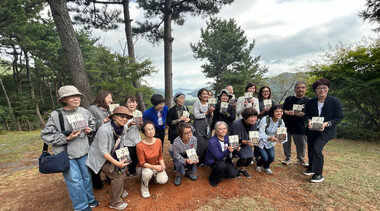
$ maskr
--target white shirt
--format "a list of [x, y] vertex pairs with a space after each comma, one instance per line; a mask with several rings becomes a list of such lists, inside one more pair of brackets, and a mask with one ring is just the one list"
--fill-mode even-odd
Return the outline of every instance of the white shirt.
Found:
[[222, 151], [225, 151], [224, 141], [219, 141], [220, 145], [221, 145]]
[[161, 113], [161, 111], [159, 111], [157, 112], [158, 120], [158, 125], [163, 125], [164, 124], [163, 121]]
[[[279, 119], [277, 122], [273, 122], [272, 118], [268, 116], [266, 116], [262, 118], [259, 124], [259, 135], [260, 139], [259, 146], [262, 150], [265, 146], [265, 148], [269, 149], [275, 146], [276, 142], [269, 141], [268, 138], [269, 137], [273, 137], [278, 127], [285, 127], [284, 121], [283, 120], [281, 125], [277, 125], [279, 124]], [[270, 118], [270, 123], [267, 129], [267, 133], [265, 130], [267, 123], [267, 118]], [[286, 137], [286, 138], [282, 143], [286, 142], [288, 139], [288, 137]]]
[[318, 115], [321, 116], [322, 109], [324, 104], [324, 102], [320, 103], [319, 101], [318, 103]]

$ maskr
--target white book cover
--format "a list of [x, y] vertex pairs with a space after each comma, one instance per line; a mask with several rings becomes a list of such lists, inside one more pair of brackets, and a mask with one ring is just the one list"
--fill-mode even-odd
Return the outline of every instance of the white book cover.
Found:
[[259, 131], [249, 131], [249, 137], [250, 141], [252, 141], [254, 145], [258, 145], [259, 143]]
[[324, 121], [324, 117], [312, 117], [311, 124], [311, 129], [314, 130], [321, 130], [322, 128], [322, 127]]
[[194, 161], [198, 161], [198, 157], [195, 149], [193, 148], [186, 150], [187, 157], [192, 160]]
[[115, 108], [121, 106], [118, 104], [110, 104], [109, 107], [110, 112], [113, 113], [113, 112]]
[[253, 93], [251, 92], [247, 92], [244, 94], [245, 98], [246, 99], [253, 98]]
[[142, 124], [143, 121], [142, 116], [142, 112], [138, 110], [135, 110], [133, 113], [133, 120], [135, 123]]
[[227, 112], [228, 106], [229, 104], [226, 102], [221, 102], [221, 105], [220, 112]]
[[281, 127], [277, 128], [275, 135], [275, 137], [276, 137], [280, 140], [285, 140], [287, 135], [287, 128], [285, 127]]
[[183, 111], [182, 116], [184, 116], [188, 118], [190, 117], [190, 113], [187, 111]]
[[208, 104], [211, 106], [215, 106], [217, 103], [217, 99], [215, 98], [209, 98], [208, 100]]
[[230, 135], [229, 137], [229, 141], [231, 145], [234, 149], [237, 149], [239, 146], [239, 139], [238, 135]]
[[79, 113], [77, 114], [67, 115], [66, 117], [69, 123], [72, 128], [72, 130], [76, 131], [81, 130], [87, 128], [88, 125], [86, 121], [84, 121], [83, 115]]
[[304, 105], [302, 104], [293, 104], [293, 109], [292, 109], [295, 113], [299, 112], [303, 112], [302, 111], [304, 107]]
[[130, 163], [131, 161], [130, 155], [129, 151], [127, 147], [122, 147], [124, 148], [121, 148], [115, 151], [116, 153], [116, 155], [120, 162], [121, 161], [125, 159], [127, 159], [125, 163]]
[[266, 108], [271, 108], [272, 106], [272, 100], [270, 99], [265, 100], [263, 101], [265, 109]]

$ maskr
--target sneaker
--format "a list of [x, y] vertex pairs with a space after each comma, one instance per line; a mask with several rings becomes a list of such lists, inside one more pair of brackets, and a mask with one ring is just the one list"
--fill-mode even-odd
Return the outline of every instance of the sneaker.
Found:
[[88, 205], [92, 208], [96, 208], [95, 207], [99, 206], [99, 202], [96, 200], [93, 201], [93, 202]]
[[141, 180], [141, 193], [143, 198], [149, 198], [150, 196], [149, 190], [147, 185], [146, 187]]
[[128, 192], [126, 191], [124, 191], [122, 195], [122, 198], [124, 198], [128, 196]]
[[297, 161], [297, 164], [303, 167], [307, 168], [309, 165], [309, 164], [303, 161]]
[[288, 165], [292, 163], [291, 159], [284, 159], [286, 160], [282, 161], [283, 166], [284, 165]]
[[255, 161], [253, 159], [250, 164], [253, 165]]
[[321, 175], [313, 175], [311, 181], [311, 182], [316, 183], [322, 182], [324, 179], [325, 178]]
[[195, 176], [195, 175], [190, 173], [186, 173], [186, 177], [190, 178], [193, 182], [194, 181], [197, 180], [197, 176]]
[[127, 203], [123, 203], [117, 206], [114, 206], [110, 205], [110, 208], [118, 210], [125, 210], [123, 209], [127, 208], [128, 204]]
[[256, 166], [256, 170], [257, 172], [261, 172], [262, 171], [262, 167]]
[[316, 174], [310, 171], [312, 170], [307, 169], [307, 170], [303, 172], [304, 175], [309, 176]]
[[174, 184], [177, 186], [181, 185], [181, 178], [183, 177], [179, 176], [175, 176]]
[[273, 175], [273, 171], [272, 173], [271, 169], [267, 168], [267, 169], [264, 168], [265, 173], [269, 175]]
[[250, 173], [248, 173], [244, 170], [239, 172], [241, 173], [241, 174], [248, 178], [252, 177], [248, 174]]

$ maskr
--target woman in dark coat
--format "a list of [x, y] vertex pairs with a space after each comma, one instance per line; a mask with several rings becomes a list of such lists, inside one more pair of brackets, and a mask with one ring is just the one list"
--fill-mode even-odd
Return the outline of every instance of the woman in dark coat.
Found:
[[[313, 83], [312, 87], [317, 96], [317, 97], [312, 99], [307, 102], [306, 106], [305, 117], [308, 122], [308, 129], [306, 130], [306, 134], [308, 141], [308, 146], [309, 166], [307, 170], [302, 174], [307, 175], [313, 175], [311, 182], [321, 182], [325, 179], [322, 175], [324, 161], [324, 157], [322, 153], [323, 148], [329, 140], [336, 138], [337, 134], [337, 124], [344, 118], [342, 107], [339, 99], [333, 97], [328, 94], [330, 87], [330, 80], [323, 78], [318, 80]], [[324, 118], [321, 130], [312, 130], [311, 125], [311, 121], [312, 117], [324, 117]]]
[[[178, 137], [177, 128], [179, 124], [179, 123], [184, 122], [189, 123], [190, 121], [188, 107], [184, 106], [185, 100], [185, 95], [181, 92], [175, 94], [174, 98], [174, 102], [176, 103], [168, 112], [166, 122], [169, 127], [168, 138], [171, 144], [173, 144], [174, 140]], [[186, 111], [188, 115], [185, 115]]]
[[[236, 117], [236, 111], [234, 107], [230, 104], [229, 105], [229, 101], [232, 97], [232, 96], [227, 89], [222, 89], [220, 93], [218, 95], [218, 103], [216, 104], [214, 114], [212, 123], [211, 128], [214, 128], [216, 122], [218, 121], [222, 121], [226, 123], [227, 123], [228, 129], [230, 131], [231, 126]], [[221, 105], [223, 104], [221, 103], [226, 103], [228, 107], [227, 108], [222, 110]]]

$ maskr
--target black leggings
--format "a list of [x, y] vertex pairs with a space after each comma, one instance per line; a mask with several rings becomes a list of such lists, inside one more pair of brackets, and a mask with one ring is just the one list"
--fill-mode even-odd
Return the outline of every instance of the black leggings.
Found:
[[240, 159], [236, 162], [236, 166], [239, 167], [243, 166], [246, 167], [252, 162], [253, 158], [254, 157], [249, 157], [251, 158], [238, 158]]

